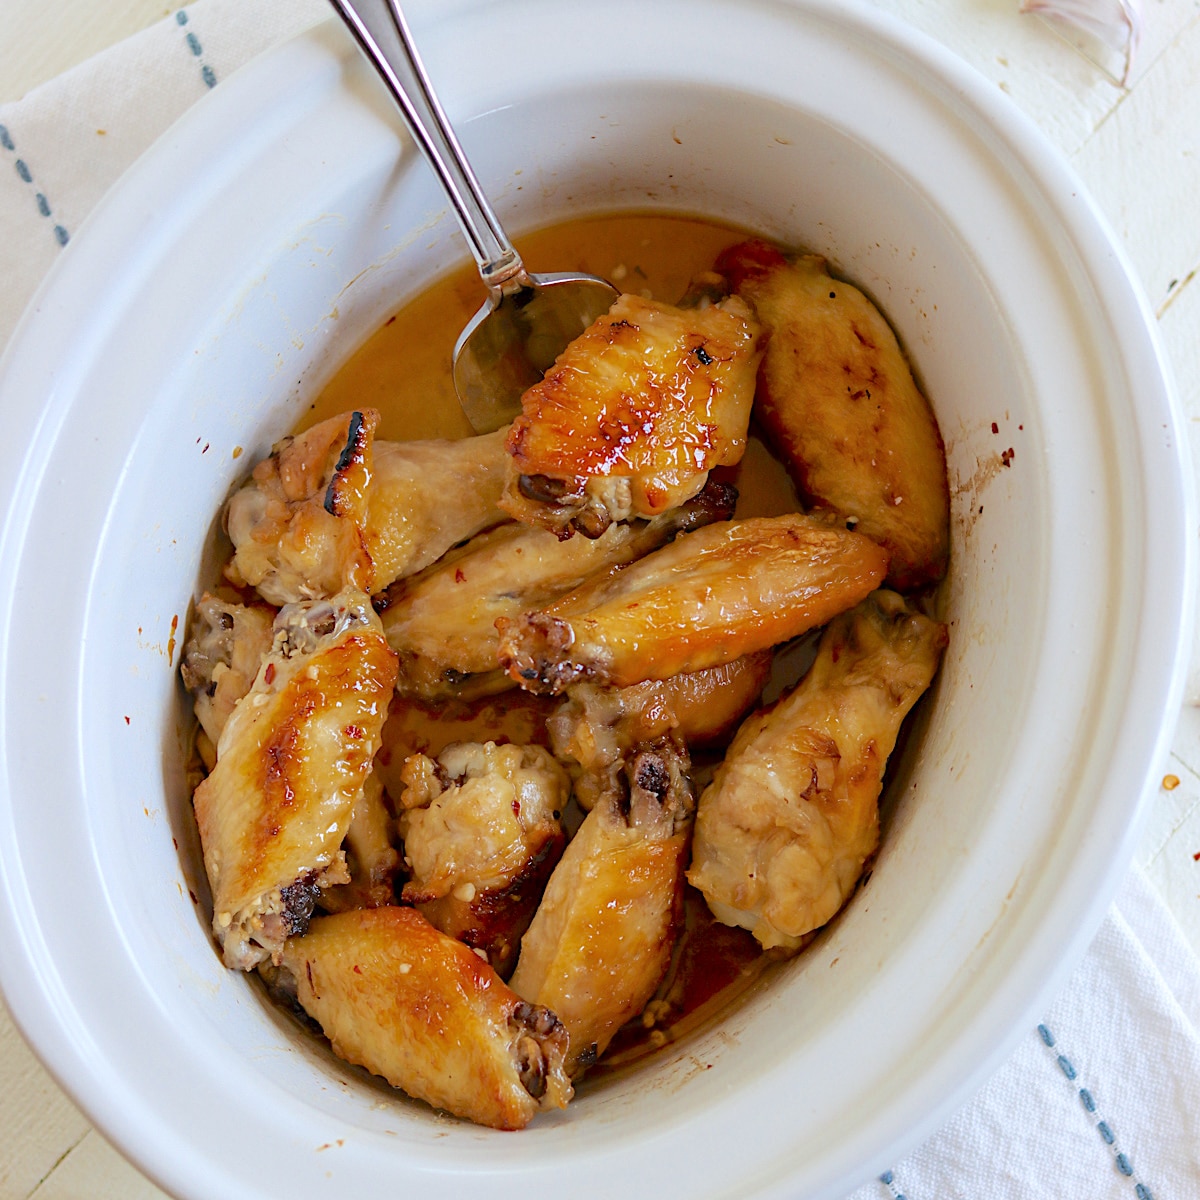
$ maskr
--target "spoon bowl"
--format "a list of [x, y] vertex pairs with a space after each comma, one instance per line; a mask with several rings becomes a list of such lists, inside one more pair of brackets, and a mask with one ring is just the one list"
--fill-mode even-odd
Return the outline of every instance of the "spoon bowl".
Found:
[[329, 0], [399, 108], [416, 143], [438, 178], [478, 265], [489, 296], [456, 341], [452, 373], [461, 406], [476, 433], [487, 433], [508, 423], [521, 411], [521, 393], [539, 380], [565, 346], [610, 307], [620, 294], [610, 283], [596, 276], [565, 273], [530, 275], [487, 200], [428, 78], [397, 0]]
[[595, 276], [565, 273], [526, 275], [522, 285], [497, 297], [490, 296], [466, 325], [454, 348], [453, 377], [461, 407], [476, 433], [489, 432], [512, 421], [521, 411], [521, 395], [529, 387], [538, 382], [566, 345], [611, 307], [619, 293], [611, 284]]

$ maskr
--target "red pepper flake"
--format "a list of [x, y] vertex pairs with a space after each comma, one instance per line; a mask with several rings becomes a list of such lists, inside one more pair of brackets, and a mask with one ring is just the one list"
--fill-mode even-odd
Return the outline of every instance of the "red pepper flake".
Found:
[[129, 716], [125, 714], [124, 719], [127, 726], [131, 724], [131, 720]]
[[351, 724], [345, 727], [343, 735], [349, 739], [356, 740], [362, 739], [364, 735], [361, 727]]
[[1011, 447], [1001, 453], [1001, 465], [1006, 468], [1010, 467], [1012, 459], [1015, 457], [1015, 450]]
[[264, 681], [268, 686], [273, 682], [276, 672], [275, 663], [268, 663], [264, 672]]
[[1200, 861], [1200, 851], [1193, 854], [1193, 861]]
[[460, 583], [465, 582], [465, 575], [461, 569], [461, 568], [456, 567], [455, 574], [455, 582]]
[[512, 799], [511, 806], [514, 813], [519, 819], [521, 813], [519, 799]]
[[1162, 788], [1167, 791], [1173, 791], [1180, 785], [1180, 781], [1179, 777], [1173, 774], [1166, 774], [1162, 780]]
[[362, 973], [360, 965], [355, 964], [352, 969], [354, 973], [361, 975]]
[[998, 434], [999, 430], [998, 423], [994, 421], [991, 424], [991, 430], [994, 435]]

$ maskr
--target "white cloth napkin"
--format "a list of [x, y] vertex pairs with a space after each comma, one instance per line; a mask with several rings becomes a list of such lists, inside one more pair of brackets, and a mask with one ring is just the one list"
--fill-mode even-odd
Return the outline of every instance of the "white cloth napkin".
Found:
[[1140, 870], [1130, 872], [1086, 956], [1036, 1028], [1031, 1028], [1011, 1058], [935, 1136], [878, 1180], [858, 1189], [849, 1200], [1023, 1200], [1036, 1197], [1058, 1200], [1182, 1200], [1200, 1195], [1200, 966], [1167, 908]]
[[[849, 1200], [938, 1200], [1019, 1198], [1173, 1200], [1200, 1196], [1200, 967], [1169, 912], [1140, 871], [1133, 869], [1080, 967], [1012, 1057], [941, 1131], [887, 1174], [860, 1187]], [[322, 0], [201, 0], [0, 110], [0, 346], [2, 350], [45, 273], [76, 237], [90, 210], [130, 164], [189, 106], [253, 56], [327, 15]]]

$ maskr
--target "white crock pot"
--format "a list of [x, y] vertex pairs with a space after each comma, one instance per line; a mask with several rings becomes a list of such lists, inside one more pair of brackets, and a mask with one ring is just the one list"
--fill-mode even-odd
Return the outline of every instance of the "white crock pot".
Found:
[[883, 847], [869, 883], [817, 943], [718, 1024], [514, 1136], [441, 1117], [341, 1064], [217, 961], [180, 755], [188, 717], [176, 676], [184, 616], [206, 568], [215, 514], [232, 483], [298, 418], [314, 391], [372, 328], [461, 251], [430, 178], [340, 29], [322, 26], [222, 83], [139, 163], [73, 240], [14, 339], [0, 375], [1, 593], [0, 979], [13, 1014], [41, 1057], [96, 1124], [165, 1189], [196, 1200], [372, 1195], [636, 1197], [838, 1197], [931, 1131], [997, 1063], [1086, 945], [1129, 858], [1152, 770], [1178, 703], [1192, 574], [1183, 439], [1153, 327], [1121, 255], [1074, 177], [1003, 97], [935, 45], [869, 9], [816, 1], [459, 1], [410, 5], [427, 61], [500, 214], [518, 231], [582, 212], [658, 206], [721, 217], [820, 252], [877, 298], [896, 327], [934, 404], [947, 444], [953, 500], [950, 647], [935, 694], [896, 774]]

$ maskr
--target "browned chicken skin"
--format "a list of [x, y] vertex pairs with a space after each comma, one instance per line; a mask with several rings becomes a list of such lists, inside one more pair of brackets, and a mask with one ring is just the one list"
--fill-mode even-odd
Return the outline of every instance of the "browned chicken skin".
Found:
[[881, 590], [828, 626], [809, 674], [789, 696], [745, 721], [699, 805], [689, 881], [702, 892], [718, 920], [750, 929], [764, 947], [796, 948], [805, 934], [829, 921], [847, 899], [878, 842], [878, 801], [885, 767], [902, 720], [931, 682], [947, 640], [945, 627], [913, 611], [897, 593]]
[[403, 888], [402, 899], [417, 906], [436, 927], [481, 952], [502, 977], [512, 972], [521, 937], [532, 918], [545, 885], [567, 842], [560, 818], [570, 796], [570, 778], [547, 750], [539, 747], [489, 744], [460, 743], [446, 748], [436, 759], [418, 753], [405, 762], [400, 825], [412, 878]]
[[547, 531], [511, 522], [476, 537], [419, 574], [395, 584], [378, 604], [387, 638], [400, 657], [399, 691], [426, 699], [479, 696], [516, 686], [499, 667], [496, 622], [545, 605], [607, 569], [632, 562], [672, 540], [678, 533], [731, 517], [737, 493], [725, 485], [712, 484], [689, 502], [649, 522], [615, 523], [596, 539], [573, 538], [564, 543]]
[[887, 554], [870, 540], [816, 518], [795, 514], [722, 523], [690, 533], [629, 567], [609, 573], [536, 612], [499, 622], [501, 664], [529, 690], [560, 692], [581, 679], [608, 682], [619, 687], [713, 667], [795, 637], [858, 602], [884, 579]]
[[535, 917], [522, 942], [520, 958], [510, 985], [518, 994], [557, 1013], [571, 1035], [567, 1069], [574, 1078], [592, 1064], [624, 1022], [642, 1010], [667, 969], [681, 912], [683, 880], [694, 806], [687, 755], [679, 745], [667, 739], [640, 749], [629, 759], [626, 793], [597, 805], [585, 819], [553, 873]]
[[523, 414], [514, 421], [506, 446], [513, 460], [501, 505], [520, 521], [545, 527], [565, 537], [574, 529], [596, 537], [613, 521], [658, 515], [688, 500], [702, 489], [710, 469], [739, 462], [744, 450], [759, 354], [758, 328], [745, 304], [735, 298], [706, 309], [685, 310], [632, 295], [621, 295], [610, 310], [567, 347], [543, 379], [522, 396]]
[[889, 584], [905, 590], [937, 581], [945, 572], [949, 548], [949, 498], [944, 448], [935, 419], [886, 320], [860, 290], [829, 275], [823, 259], [809, 255], [790, 261], [768, 244], [753, 240], [728, 249], [719, 257], [718, 266], [753, 307], [769, 334], [760, 374], [754, 413], [790, 469], [802, 494], [810, 503], [832, 509], [889, 550]]
[[273, 604], [330, 596], [345, 586], [376, 593], [396, 579], [423, 569], [456, 543], [506, 518], [497, 506], [505, 472], [504, 431], [458, 441], [376, 442], [373, 435], [380, 416], [374, 409], [333, 417], [279, 443], [270, 456], [255, 467], [250, 482], [230, 498], [224, 522], [236, 552], [225, 574], [237, 586], [250, 585]]
[[341, 846], [370, 772], [395, 678], [396, 664], [366, 595], [348, 590], [331, 599], [285, 607], [277, 617], [275, 642], [248, 693], [238, 703], [220, 735], [215, 767], [192, 797], [214, 904], [213, 927], [229, 967], [248, 969], [279, 952], [287, 937], [302, 931], [322, 889], [349, 882]]
[[470, 948], [436, 930], [413, 908], [387, 907], [349, 912], [314, 919], [306, 936], [290, 941], [283, 951], [282, 966], [300, 1004], [321, 1026], [339, 1056], [378, 1075], [410, 1095], [482, 1125], [508, 1130], [523, 1128], [538, 1111], [565, 1107], [573, 1092], [563, 1068], [568, 1036], [553, 1012], [520, 999]]

